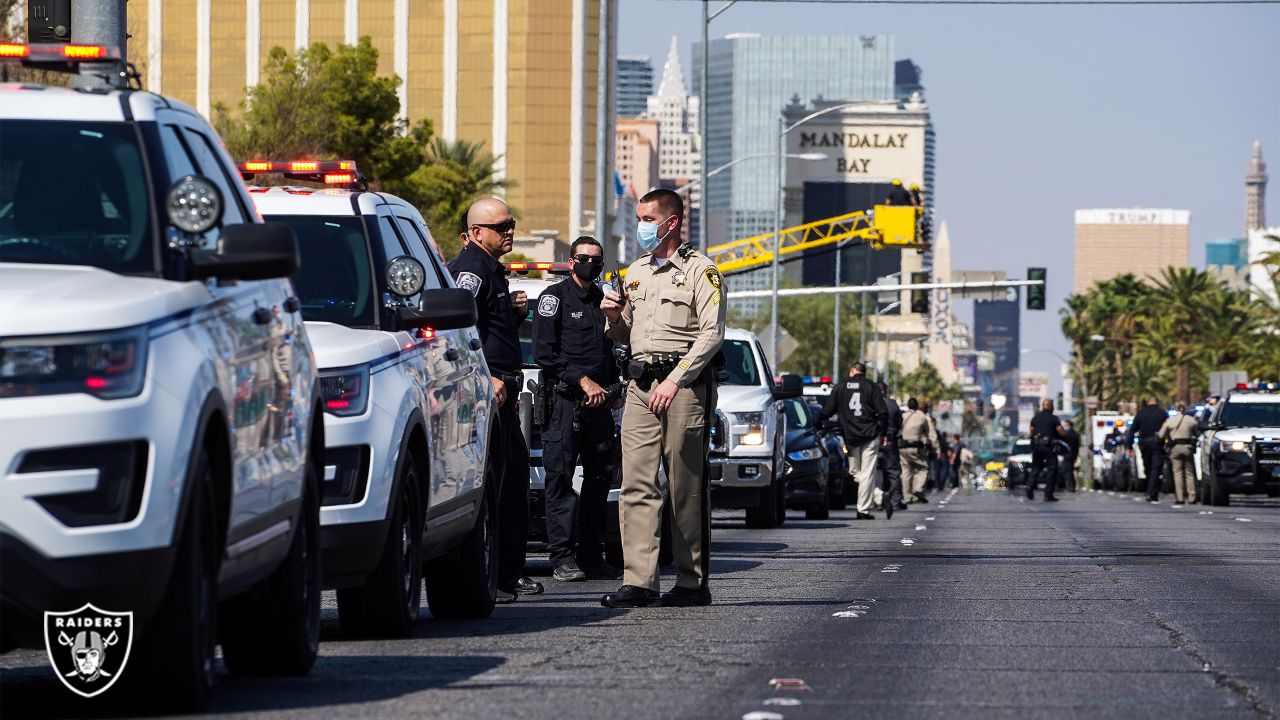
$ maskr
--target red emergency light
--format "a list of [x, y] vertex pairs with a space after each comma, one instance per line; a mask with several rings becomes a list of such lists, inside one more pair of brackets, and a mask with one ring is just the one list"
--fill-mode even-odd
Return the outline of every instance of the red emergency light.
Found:
[[509, 272], [517, 273], [522, 275], [532, 271], [537, 271], [546, 272], [554, 274], [567, 274], [572, 271], [572, 264], [566, 262], [560, 263], [540, 261], [530, 262], [519, 261], [503, 263]]
[[117, 60], [121, 57], [116, 49], [101, 45], [91, 44], [39, 43], [30, 44], [24, 43], [5, 42], [0, 44], [0, 60], [21, 61], [28, 64], [52, 63], [64, 66], [79, 63], [104, 62]]
[[246, 180], [251, 180], [259, 173], [271, 173], [280, 174], [289, 179], [357, 189], [363, 187], [363, 179], [354, 160], [292, 160], [288, 161], [248, 160], [238, 164], [239, 173]]

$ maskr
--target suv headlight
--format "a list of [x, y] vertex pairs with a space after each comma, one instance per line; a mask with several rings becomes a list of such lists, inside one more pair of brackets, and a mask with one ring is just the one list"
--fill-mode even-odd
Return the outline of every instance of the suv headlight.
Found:
[[812, 447], [791, 452], [787, 454], [788, 459], [795, 461], [802, 461], [815, 460], [821, 458], [823, 453], [818, 447]]
[[363, 414], [368, 406], [370, 375], [368, 364], [342, 369], [322, 371], [319, 375], [320, 388], [325, 411], [337, 417], [349, 417]]
[[764, 412], [749, 412], [732, 413], [735, 429], [741, 430], [745, 425], [745, 432], [739, 432], [736, 436], [736, 444], [742, 445], [755, 446], [763, 445], [765, 441], [763, 432]]
[[4, 340], [0, 342], [0, 398], [43, 396], [63, 394], [84, 393], [106, 400], [134, 397], [141, 393], [145, 380], [148, 346], [146, 328], [132, 328], [113, 332]]

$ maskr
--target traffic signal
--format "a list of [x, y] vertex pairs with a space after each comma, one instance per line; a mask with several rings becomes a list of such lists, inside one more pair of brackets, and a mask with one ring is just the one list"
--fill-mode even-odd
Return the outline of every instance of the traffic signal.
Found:
[[1027, 273], [1027, 279], [1033, 281], [1041, 281], [1043, 284], [1035, 285], [1027, 286], [1026, 305], [1027, 310], [1045, 310], [1046, 304], [1046, 268], [1028, 268]]
[[[929, 314], [929, 300], [930, 290], [926, 289], [912, 289], [910, 292], [910, 309], [911, 313], [925, 315]], [[924, 284], [930, 282], [930, 274], [927, 270], [922, 272], [911, 272], [911, 284]]]

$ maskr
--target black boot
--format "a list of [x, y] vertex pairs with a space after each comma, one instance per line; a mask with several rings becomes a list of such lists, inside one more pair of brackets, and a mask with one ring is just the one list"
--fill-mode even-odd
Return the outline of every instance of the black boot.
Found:
[[601, 600], [602, 606], [612, 608], [621, 608], [628, 609], [632, 608], [655, 607], [659, 606], [662, 601], [657, 591], [628, 585], [624, 585], [616, 592], [604, 595]]

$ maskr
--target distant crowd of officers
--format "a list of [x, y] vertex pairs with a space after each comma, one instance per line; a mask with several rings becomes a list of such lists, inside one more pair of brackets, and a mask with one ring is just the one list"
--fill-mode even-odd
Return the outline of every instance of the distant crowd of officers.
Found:
[[[1105, 441], [1108, 447], [1117, 452], [1131, 467], [1139, 462], [1146, 480], [1146, 494], [1149, 501], [1157, 503], [1165, 481], [1166, 458], [1176, 505], [1193, 504], [1198, 501], [1194, 462], [1195, 445], [1202, 430], [1201, 422], [1189, 412], [1185, 403], [1178, 403], [1173, 414], [1166, 412], [1155, 397], [1148, 398], [1124, 432], [1114, 428]], [[1210, 410], [1218, 401], [1218, 396], [1209, 397], [1208, 403]]]

